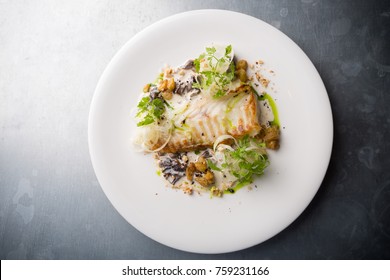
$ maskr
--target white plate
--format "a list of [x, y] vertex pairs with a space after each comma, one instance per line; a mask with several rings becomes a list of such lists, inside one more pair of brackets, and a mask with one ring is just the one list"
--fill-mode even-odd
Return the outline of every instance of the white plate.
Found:
[[[330, 159], [333, 136], [333, 125], [330, 105], [326, 90], [318, 73], [308, 58], [296, 44], [278, 30], [258, 19], [235, 12], [216, 10], [198, 10], [175, 15], [162, 20], [150, 26], [132, 38], [115, 56], [105, 70], [98, 84], [92, 101], [89, 119], [89, 146], [93, 166], [100, 184], [112, 204], [127, 221], [144, 234], [165, 245], [186, 251], [202, 253], [220, 253], [240, 250], [260, 243], [277, 234], [295, 220], [309, 204], [321, 184]], [[130, 114], [144, 85], [154, 79], [164, 64], [177, 66], [203, 52], [205, 46], [214, 43], [231, 43], [236, 54], [250, 61], [261, 59], [276, 73], [272, 80], [275, 84], [275, 90], [272, 94], [277, 103], [282, 130], [281, 150], [270, 153], [271, 165], [264, 176], [255, 181], [258, 187], [251, 190], [245, 188], [232, 195], [226, 195], [222, 198], [211, 198], [206, 194], [189, 196], [165, 186], [163, 179], [157, 175], [152, 157], [134, 152], [129, 141], [134, 127]]]

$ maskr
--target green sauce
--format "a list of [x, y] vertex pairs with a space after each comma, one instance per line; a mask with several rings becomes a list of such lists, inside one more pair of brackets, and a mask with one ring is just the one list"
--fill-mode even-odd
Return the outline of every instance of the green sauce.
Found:
[[274, 120], [271, 123], [271, 125], [274, 125], [280, 127], [280, 124], [278, 112], [276, 104], [273, 98], [268, 94], [264, 92], [259, 98], [259, 100], [267, 100], [271, 107], [272, 112], [274, 116]]
[[233, 194], [237, 192], [237, 191], [245, 186], [249, 185], [251, 183], [246, 182], [242, 182], [237, 184], [233, 187], [229, 188], [223, 192], [225, 193], [223, 194]]

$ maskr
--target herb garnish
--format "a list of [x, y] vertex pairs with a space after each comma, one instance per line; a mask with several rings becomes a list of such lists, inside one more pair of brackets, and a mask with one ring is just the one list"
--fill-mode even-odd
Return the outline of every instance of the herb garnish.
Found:
[[209, 159], [205, 160], [207, 161], [207, 164], [210, 169], [216, 171], [222, 171], [214, 162]]
[[158, 98], [153, 99], [153, 101], [148, 95], [147, 97], [143, 97], [140, 101], [137, 106], [138, 107], [138, 111], [136, 115], [136, 117], [138, 117], [145, 113], [146, 113], [142, 121], [138, 122], [136, 126], [142, 126], [147, 125], [152, 123], [156, 120], [160, 119], [163, 114], [165, 111], [165, 105], [169, 106], [170, 105], [165, 103], [162, 99]]
[[[202, 75], [201, 76], [200, 82], [194, 83], [192, 85], [193, 88], [203, 89], [207, 89], [214, 85], [216, 89], [212, 90], [214, 99], [226, 95], [227, 87], [234, 78], [235, 66], [232, 60], [232, 46], [228, 45], [225, 49], [224, 56], [218, 58], [216, 55], [216, 51], [217, 51], [215, 47], [206, 47], [206, 53], [202, 53], [198, 58], [194, 60], [195, 71]], [[206, 59], [208, 66], [205, 70], [201, 70], [201, 65]], [[225, 69], [228, 63], [228, 67], [226, 71], [224, 68], [225, 66]]]
[[241, 139], [238, 140], [238, 144], [235, 150], [224, 150], [225, 161], [222, 165], [223, 168], [229, 169], [231, 174], [238, 178], [238, 184], [245, 185], [253, 182], [253, 175], [262, 175], [264, 171], [269, 164], [269, 160], [266, 154], [261, 152], [265, 145], [264, 143], [257, 140], [246, 135]]

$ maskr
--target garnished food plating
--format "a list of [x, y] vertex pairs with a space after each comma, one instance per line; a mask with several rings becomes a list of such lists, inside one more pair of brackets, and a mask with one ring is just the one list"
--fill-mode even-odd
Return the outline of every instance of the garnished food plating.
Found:
[[280, 139], [279, 122], [275, 102], [266, 92], [270, 81], [262, 75], [256, 66], [264, 63], [259, 61], [251, 65], [245, 60], [236, 58], [231, 45], [225, 46], [214, 45], [209, 47], [197, 58], [188, 61], [182, 66], [175, 68], [165, 67], [154, 82], [145, 85], [143, 93], [137, 106], [137, 130], [133, 141], [142, 151], [154, 153], [157, 164], [158, 171], [172, 187], [183, 189], [185, 193], [208, 191], [212, 196], [221, 196], [225, 193], [233, 193], [241, 187], [251, 184], [256, 176], [261, 176], [270, 163], [267, 149], [278, 150]]

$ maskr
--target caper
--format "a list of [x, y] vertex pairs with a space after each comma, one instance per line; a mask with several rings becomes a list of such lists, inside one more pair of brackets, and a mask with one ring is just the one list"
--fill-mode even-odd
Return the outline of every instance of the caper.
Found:
[[246, 60], [239, 60], [236, 64], [236, 69], [242, 69], [247, 70], [248, 66], [248, 64]]
[[236, 72], [237, 77], [239, 78], [241, 82], [246, 82], [248, 78], [247, 77], [246, 71], [243, 69], [238, 69]]

